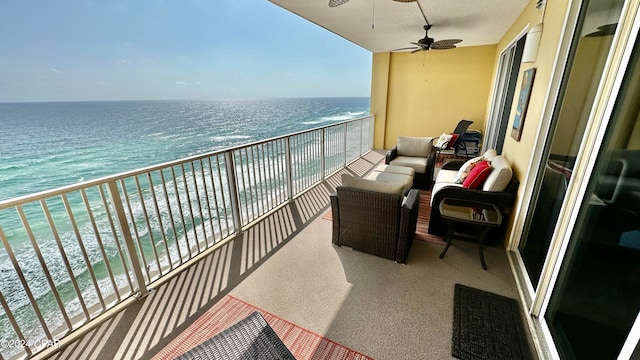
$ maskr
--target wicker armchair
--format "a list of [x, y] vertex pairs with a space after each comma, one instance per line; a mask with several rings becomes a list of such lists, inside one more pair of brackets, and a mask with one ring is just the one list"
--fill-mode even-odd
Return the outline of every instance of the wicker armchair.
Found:
[[407, 198], [403, 205], [403, 196], [396, 194], [390, 194], [342, 186], [338, 186], [335, 194], [330, 195], [333, 221], [333, 229], [332, 242], [339, 246], [345, 245], [359, 251], [390, 259], [400, 263], [405, 263], [414, 238], [417, 220], [420, 194], [418, 190], [412, 189], [408, 192]]
[[414, 168], [415, 172], [412, 188], [416, 188], [429, 190], [432, 184], [436, 159], [436, 150], [432, 145], [432, 138], [428, 137], [423, 138], [400, 136], [398, 139], [398, 144], [386, 152], [385, 159], [385, 164]]

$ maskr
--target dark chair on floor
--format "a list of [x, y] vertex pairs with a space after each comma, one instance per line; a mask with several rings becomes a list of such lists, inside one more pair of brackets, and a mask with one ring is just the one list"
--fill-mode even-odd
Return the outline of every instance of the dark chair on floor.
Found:
[[403, 184], [399, 183], [394, 190], [391, 183], [382, 183], [371, 180], [354, 178], [348, 175], [343, 175], [343, 185], [336, 188], [336, 193], [330, 196], [332, 212], [333, 226], [332, 242], [339, 246], [347, 246], [353, 249], [393, 260], [399, 263], [405, 263], [415, 235], [420, 197], [420, 191], [412, 188], [408, 193], [406, 199], [403, 203]]

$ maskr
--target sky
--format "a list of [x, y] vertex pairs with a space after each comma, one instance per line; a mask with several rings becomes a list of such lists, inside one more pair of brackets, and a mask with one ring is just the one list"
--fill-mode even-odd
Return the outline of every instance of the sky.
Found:
[[0, 102], [175, 99], [207, 100], [236, 98], [370, 96], [372, 53], [265, 0], [170, 0], [160, 1], [114, 0], [66, 0], [48, 1], [26, 0], [4, 0], [0, 14]]

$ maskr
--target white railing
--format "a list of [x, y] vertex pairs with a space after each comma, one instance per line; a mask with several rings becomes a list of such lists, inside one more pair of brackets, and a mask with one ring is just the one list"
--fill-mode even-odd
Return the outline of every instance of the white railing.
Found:
[[167, 163], [0, 202], [0, 346], [0, 360], [16, 357], [29, 357], [91, 322], [95, 318], [132, 297], [145, 297], [151, 283], [162, 278], [204, 251], [240, 233], [242, 229], [281, 206], [371, 149], [373, 144], [373, 116], [362, 118]]

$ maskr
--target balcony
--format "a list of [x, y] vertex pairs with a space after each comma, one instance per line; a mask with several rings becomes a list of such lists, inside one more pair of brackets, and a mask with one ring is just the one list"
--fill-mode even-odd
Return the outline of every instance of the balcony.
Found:
[[[438, 359], [450, 357], [454, 283], [459, 283], [516, 298], [517, 292], [504, 248], [487, 248], [484, 253], [490, 270], [481, 271], [475, 243], [455, 242], [444, 260], [437, 259], [441, 246], [415, 240], [406, 265], [331, 245], [331, 222], [321, 217], [329, 209], [329, 195], [339, 183], [342, 172], [363, 176], [384, 158], [382, 153], [371, 150], [372, 116], [189, 159], [0, 203], [0, 220], [17, 216], [36, 256], [30, 263], [15, 250], [9, 238], [20, 229], [9, 231], [0, 221], [1, 258], [18, 277], [17, 292], [30, 302], [16, 309], [6, 299], [16, 293], [0, 288], [5, 339], [44, 339], [55, 343], [54, 347], [22, 347], [22, 352], [2, 353], [2, 358], [151, 358], [227, 293], [325, 337], [377, 359]], [[44, 216], [60, 253], [43, 254], [41, 236], [35, 228], [37, 214]], [[79, 259], [93, 265], [79, 273], [77, 259], [63, 256], [69, 252], [69, 235], [80, 245]], [[48, 275], [52, 257], [60, 256], [68, 277], [61, 280]], [[70, 234], [56, 231], [64, 221], [52, 215], [59, 204], [70, 227]], [[34, 282], [57, 289], [44, 297], [35, 295]], [[100, 244], [97, 258], [92, 256], [91, 243]], [[36, 311], [29, 329], [25, 312]], [[43, 272], [35, 281], [24, 274], [29, 272]], [[117, 248], [112, 256], [105, 252], [111, 242]], [[81, 218], [94, 236], [82, 231]], [[43, 297], [54, 298], [45, 308]], [[89, 270], [102, 266], [102, 272]]]

